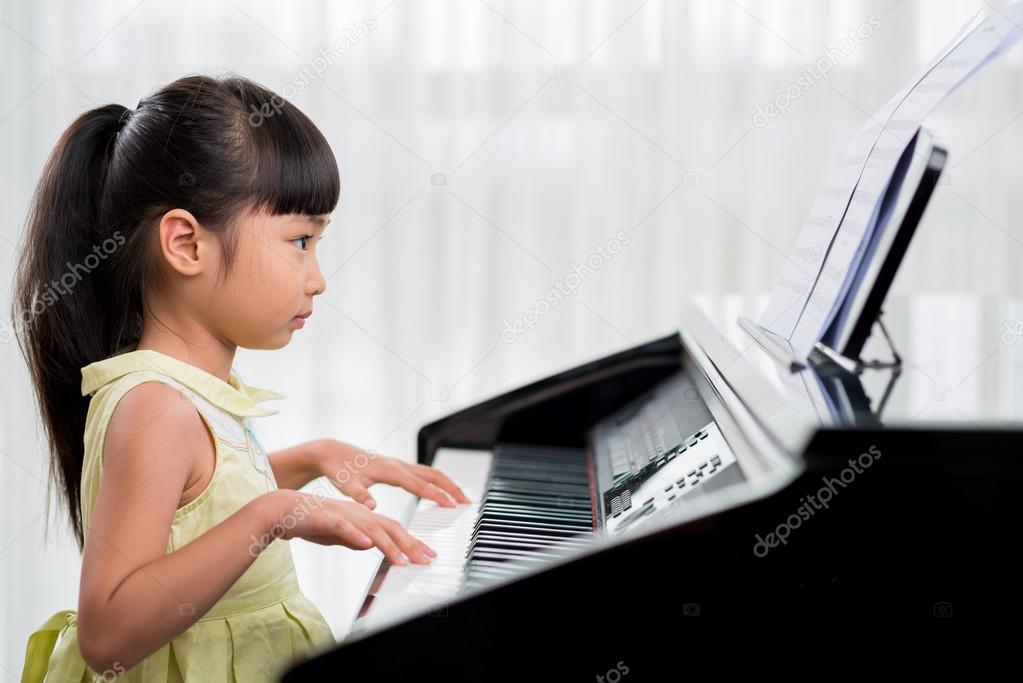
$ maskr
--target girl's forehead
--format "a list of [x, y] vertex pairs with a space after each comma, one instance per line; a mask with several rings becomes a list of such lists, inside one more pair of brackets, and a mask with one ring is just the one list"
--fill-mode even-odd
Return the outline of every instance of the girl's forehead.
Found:
[[273, 225], [290, 226], [304, 225], [311, 228], [324, 227], [329, 223], [331, 219], [330, 214], [317, 214], [319, 215], [298, 213], [288, 214], [270, 214], [265, 212], [261, 212], [256, 214], [250, 214], [249, 220]]

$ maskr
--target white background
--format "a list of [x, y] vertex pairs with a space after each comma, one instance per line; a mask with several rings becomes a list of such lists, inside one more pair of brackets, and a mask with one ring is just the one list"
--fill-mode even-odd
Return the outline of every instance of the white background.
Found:
[[[370, 15], [376, 26], [292, 98], [326, 134], [341, 166], [342, 197], [320, 252], [329, 287], [307, 325], [283, 351], [239, 353], [236, 367], [247, 382], [287, 393], [279, 415], [261, 421], [268, 448], [331, 435], [412, 460], [416, 430], [433, 417], [564, 367], [672, 331], [682, 302], [695, 292], [761, 292], [770, 289], [826, 171], [848, 136], [984, 4], [973, 2], [854, 1], [544, 2], [477, 1], [289, 2], [151, 0], [98, 3], [3, 1], [0, 16], [0, 194], [0, 300], [7, 333], [10, 285], [30, 195], [49, 151], [64, 128], [85, 109], [112, 102], [132, 107], [149, 91], [184, 74], [238, 72], [280, 92], [316, 55]], [[945, 291], [1019, 294], [1022, 232], [1017, 189], [1023, 140], [1020, 52], [1019, 47], [954, 95], [929, 123], [951, 152], [950, 172], [936, 194], [896, 286], [899, 292]], [[0, 374], [4, 379], [0, 423], [0, 680], [17, 680], [28, 634], [56, 609], [77, 607], [79, 559], [58, 512], [46, 523], [46, 465], [24, 364], [9, 334], [0, 335]], [[368, 571], [368, 554], [292, 543], [303, 586], [342, 637], [352, 621]], [[786, 91], [807, 65], [873, 15], [881, 27], [763, 128], [752, 125], [755, 108]], [[502, 341], [503, 324], [532, 310], [554, 280], [563, 278], [622, 230], [630, 244], [512, 343]], [[402, 496], [380, 494], [384, 512], [396, 510]]]

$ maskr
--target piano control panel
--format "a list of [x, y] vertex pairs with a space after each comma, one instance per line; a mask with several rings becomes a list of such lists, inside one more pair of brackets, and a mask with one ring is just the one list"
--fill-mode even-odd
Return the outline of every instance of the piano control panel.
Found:
[[603, 533], [611, 537], [638, 527], [661, 512], [685, 504], [682, 502], [745, 480], [737, 460], [715, 421], [711, 417], [692, 382], [682, 371], [595, 426], [591, 435], [599, 495], [598, 500]]
[[630, 479], [615, 486], [603, 494], [605, 509], [605, 533], [610, 537], [636, 527], [659, 511], [679, 506], [682, 502], [743, 480], [737, 461], [724, 441], [716, 424], [709, 424], [652, 461], [643, 469], [642, 476]]

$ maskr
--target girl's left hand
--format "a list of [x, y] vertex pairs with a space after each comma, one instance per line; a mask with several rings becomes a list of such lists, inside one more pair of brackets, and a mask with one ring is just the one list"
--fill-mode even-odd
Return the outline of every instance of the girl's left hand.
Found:
[[376, 508], [376, 502], [369, 493], [368, 487], [378, 482], [398, 486], [422, 498], [433, 500], [443, 507], [455, 507], [456, 503], [470, 503], [469, 499], [453, 481], [437, 469], [425, 465], [409, 463], [395, 458], [383, 456], [337, 440], [327, 439], [316, 443], [319, 454], [316, 468], [319, 474], [328, 478], [342, 493], [372, 509]]

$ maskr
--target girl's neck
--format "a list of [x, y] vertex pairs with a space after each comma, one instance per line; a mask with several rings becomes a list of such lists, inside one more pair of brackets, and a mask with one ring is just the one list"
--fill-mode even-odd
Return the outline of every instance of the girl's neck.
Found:
[[229, 377], [237, 347], [221, 340], [198, 324], [189, 326], [187, 331], [172, 330], [146, 316], [143, 326], [143, 330], [136, 348], [140, 350], [154, 350], [194, 366], [227, 382]]

